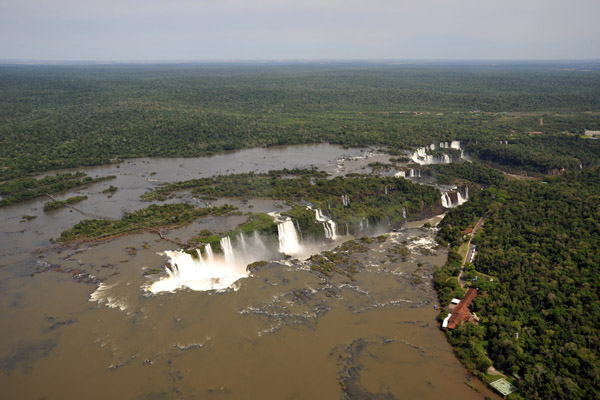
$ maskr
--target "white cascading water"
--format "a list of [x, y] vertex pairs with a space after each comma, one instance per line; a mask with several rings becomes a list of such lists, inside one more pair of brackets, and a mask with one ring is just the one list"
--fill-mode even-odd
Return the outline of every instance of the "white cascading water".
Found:
[[337, 240], [338, 237], [337, 232], [337, 227], [336, 223], [332, 220], [329, 220], [327, 223], [330, 229], [331, 237], [329, 237], [333, 240]]
[[336, 240], [337, 236], [336, 232], [337, 228], [335, 222], [331, 220], [329, 220], [323, 223], [323, 224], [325, 235], [325, 237], [329, 239]]
[[230, 264], [235, 264], [235, 256], [233, 250], [233, 249], [230, 238], [228, 236], [224, 236], [226, 237], [221, 238], [220, 242], [221, 248], [223, 252], [225, 260], [225, 263]]
[[[436, 164], [444, 164], [451, 163], [452, 161], [449, 155], [445, 154], [441, 156], [436, 157], [430, 154], [428, 154], [428, 150], [436, 150], [437, 146], [434, 144], [429, 144], [431, 145], [416, 149], [411, 157], [412, 161], [421, 165]], [[463, 151], [460, 146], [460, 141], [451, 141], [450, 143], [446, 142], [440, 142], [439, 147], [441, 149], [453, 149], [461, 151], [461, 158], [463, 158]]]
[[457, 190], [457, 206], [466, 203], [468, 199], [468, 186], [465, 186], [464, 189], [464, 198], [460, 190]]
[[204, 262], [201, 251], [198, 249], [196, 249], [196, 251], [198, 258], [200, 264], [203, 265], [204, 265]]
[[205, 244], [205, 252], [207, 257], [207, 261], [208, 263], [212, 263], [214, 262], [214, 258], [212, 248], [209, 242], [206, 246]]
[[342, 195], [342, 203], [344, 207], [345, 207], [349, 206], [350, 202], [350, 199], [348, 195]]
[[406, 178], [406, 172], [404, 171], [399, 171], [393, 175], [395, 176], [393, 177], [400, 178]]
[[468, 186], [464, 186], [464, 197], [461, 193], [460, 189], [456, 188], [452, 191], [456, 196], [456, 202], [453, 202], [451, 196], [450, 198], [449, 192], [442, 192], [441, 198], [442, 206], [445, 208], [453, 208], [461, 205], [467, 202], [468, 198]]
[[241, 234], [235, 249], [229, 237], [222, 238], [220, 244], [223, 250], [223, 254], [213, 254], [212, 247], [208, 243], [204, 248], [204, 255], [197, 250], [198, 257], [194, 258], [189, 254], [180, 250], [161, 253], [169, 259], [166, 265], [167, 276], [155, 282], [146, 289], [153, 293], [170, 292], [186, 287], [198, 291], [221, 290], [227, 289], [240, 279], [249, 276], [246, 266], [254, 261], [272, 259], [272, 254], [256, 231], [246, 246], [246, 238]]
[[276, 219], [278, 229], [279, 249], [280, 252], [292, 256], [300, 254], [302, 251], [302, 247], [299, 241], [298, 236], [296, 229], [292, 220], [288, 218], [284, 220]]
[[242, 251], [245, 253], [247, 249], [246, 246], [246, 244], [244, 236], [242, 233], [239, 233], [238, 237], [238, 241], [241, 245], [242, 247]]
[[452, 202], [447, 192], [443, 192], [441, 196], [441, 198], [442, 206], [445, 208], [452, 208]]
[[325, 237], [329, 239], [336, 240], [337, 238], [337, 229], [336, 225], [334, 221], [328, 218], [323, 215], [321, 209], [315, 209], [315, 217], [317, 221], [322, 223], [324, 228]]
[[402, 207], [402, 215], [404, 220], [408, 219], [407, 218], [407, 214], [406, 207]]
[[191, 255], [183, 251], [166, 251], [162, 254], [169, 258], [166, 270], [169, 275], [153, 283], [148, 289], [151, 293], [170, 292], [186, 287], [198, 291], [219, 290], [226, 289], [241, 278], [248, 276], [246, 269], [246, 264], [239, 265], [226, 263], [222, 260], [215, 259], [211, 262], [193, 259]]

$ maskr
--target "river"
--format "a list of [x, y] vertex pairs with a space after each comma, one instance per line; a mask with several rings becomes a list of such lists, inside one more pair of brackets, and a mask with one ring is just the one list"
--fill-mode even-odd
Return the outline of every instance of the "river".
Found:
[[[271, 261], [225, 291], [196, 291], [185, 289], [152, 295], [146, 288], [166, 274], [144, 275], [165, 265], [164, 251], [175, 249], [173, 244], [146, 232], [101, 243], [66, 247], [53, 246], [49, 240], [85, 217], [67, 208], [46, 214], [42, 210], [44, 198], [0, 209], [4, 223], [0, 251], [0, 369], [0, 398], [30, 399], [130, 398], [134, 399], [253, 398], [270, 399], [303, 398], [416, 398], [423, 399], [496, 397], [483, 388], [479, 394], [464, 383], [482, 386], [461, 367], [435, 320], [436, 296], [431, 284], [434, 267], [444, 263], [447, 252], [434, 244], [435, 229], [422, 227], [425, 221], [414, 221], [400, 231], [370, 243], [352, 257], [358, 271], [352, 278], [335, 273], [330, 279], [311, 270], [308, 260]], [[89, 198], [78, 206], [86, 211], [115, 218], [148, 205], [139, 201], [139, 195], [160, 183], [219, 174], [314, 166], [331, 173], [364, 172], [369, 162], [386, 162], [388, 157], [371, 150], [345, 149], [330, 144], [249, 150], [193, 159], [134, 159], [121, 164], [80, 169], [92, 176], [115, 174], [118, 178], [56, 195], [62, 199], [77, 193]], [[200, 229], [225, 231], [244, 221], [243, 215], [204, 219], [169, 233], [170, 237], [184, 240]], [[235, 204], [245, 210], [265, 212], [280, 211], [284, 205], [277, 202], [260, 200]], [[329, 250], [352, 237], [342, 237], [324, 244]], [[111, 184], [120, 188], [111, 198], [101, 192]], [[34, 215], [38, 218], [20, 223], [23, 215]], [[191, 196], [183, 196], [183, 201], [196, 202]]]

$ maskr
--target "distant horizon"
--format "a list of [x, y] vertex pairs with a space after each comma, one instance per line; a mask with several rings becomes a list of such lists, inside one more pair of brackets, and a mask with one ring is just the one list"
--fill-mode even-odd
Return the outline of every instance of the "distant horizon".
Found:
[[385, 65], [434, 64], [551, 64], [600, 63], [600, 58], [562, 59], [438, 59], [387, 59], [367, 58], [313, 59], [306, 58], [272, 59], [191, 59], [133, 59], [129, 60], [111, 59], [0, 59], [0, 65], [163, 65], [172, 64], [176, 65], [195, 64], [313, 64], [362, 64]]

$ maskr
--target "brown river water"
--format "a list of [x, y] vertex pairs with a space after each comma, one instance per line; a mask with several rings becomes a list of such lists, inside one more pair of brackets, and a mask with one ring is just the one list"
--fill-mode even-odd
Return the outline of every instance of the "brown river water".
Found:
[[[167, 257], [161, 253], [176, 246], [149, 233], [130, 235], [101, 243], [58, 248], [48, 241], [85, 217], [67, 208], [46, 214], [41, 210], [46, 199], [40, 199], [0, 209], [3, 225], [0, 247], [0, 399], [208, 399], [213, 398], [236, 399], [384, 399], [498, 398], [469, 376], [455, 357], [436, 321], [436, 297], [431, 281], [434, 268], [445, 262], [446, 250], [435, 247], [435, 229], [421, 227], [425, 221], [415, 221], [351, 257], [359, 269], [352, 279], [337, 273], [328, 278], [310, 269], [311, 261], [294, 259], [270, 262], [223, 291], [195, 291], [188, 289], [153, 294], [146, 289], [167, 273], [144, 276], [144, 272], [163, 267]], [[78, 206], [88, 212], [114, 217], [148, 205], [139, 201], [139, 195], [163, 182], [227, 173], [314, 166], [332, 173], [364, 172], [367, 163], [388, 160], [384, 154], [325, 145], [250, 150], [197, 159], [136, 159], [117, 165], [81, 169], [92, 176], [116, 174], [116, 179], [57, 195], [63, 199], [76, 193], [90, 196]], [[210, 217], [169, 233], [169, 237], [185, 240], [202, 228], [224, 233], [245, 220], [244, 216]], [[260, 200], [244, 203], [227, 200], [245, 211], [264, 212], [281, 211], [282, 203]], [[333, 248], [351, 236], [320, 244], [316, 251]], [[111, 184], [120, 188], [111, 199], [100, 192]], [[22, 215], [38, 215], [33, 221], [20, 222]], [[481, 392], [473, 391], [465, 382], [480, 387]], [[178, 201], [196, 202], [189, 195]]]

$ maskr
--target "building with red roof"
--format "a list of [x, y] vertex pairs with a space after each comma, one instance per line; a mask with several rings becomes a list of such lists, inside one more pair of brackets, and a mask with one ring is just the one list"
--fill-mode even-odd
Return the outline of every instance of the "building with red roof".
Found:
[[477, 290], [474, 288], [469, 288], [466, 294], [460, 302], [456, 306], [452, 311], [450, 315], [445, 319], [442, 325], [443, 328], [451, 329], [455, 329], [461, 322], [468, 321], [473, 321], [478, 322], [479, 319], [470, 312], [469, 308], [472, 302], [477, 295]]

